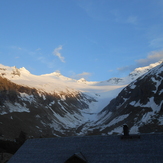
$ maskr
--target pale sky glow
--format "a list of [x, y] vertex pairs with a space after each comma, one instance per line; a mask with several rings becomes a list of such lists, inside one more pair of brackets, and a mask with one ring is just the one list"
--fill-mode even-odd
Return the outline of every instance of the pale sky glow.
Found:
[[163, 59], [163, 0], [75, 0], [0, 0], [0, 64], [8, 66], [15, 66], [19, 68], [24, 67], [29, 70], [32, 74], [38, 75], [51, 73], [58, 70], [62, 75], [75, 78], [75, 79], [84, 78], [90, 81], [100, 81], [107, 80], [112, 77], [122, 77], [127, 76], [129, 72], [138, 67], [145, 66]]

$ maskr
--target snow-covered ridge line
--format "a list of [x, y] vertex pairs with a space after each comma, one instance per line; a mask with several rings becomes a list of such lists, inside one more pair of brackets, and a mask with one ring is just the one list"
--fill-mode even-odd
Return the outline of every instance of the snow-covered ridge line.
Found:
[[98, 102], [96, 107], [101, 108], [101, 109], [107, 105], [110, 101], [112, 98], [116, 97], [121, 90], [131, 82], [139, 77], [143, 74], [147, 72], [152, 68], [162, 63], [163, 62], [157, 62], [157, 63], [149, 65], [149, 66], [138, 68], [136, 69], [132, 72], [126, 77], [122, 78], [112, 78], [106, 81], [98, 82], [94, 81], [87, 81], [83, 78], [79, 80], [72, 79], [64, 76], [60, 73], [58, 72], [54, 72], [49, 74], [39, 75], [41, 76], [31, 74], [29, 71], [24, 68], [24, 67], [19, 69], [14, 66], [15, 67], [10, 67], [0, 64], [0, 75], [4, 77], [17, 84], [34, 88], [38, 89], [40, 91], [50, 93], [55, 93], [59, 94], [72, 92], [73, 93], [78, 92], [82, 92], [87, 94], [92, 97], [97, 99]]
[[[129, 83], [142, 75], [147, 72], [154, 67], [155, 67], [162, 63], [162, 61], [160, 61], [145, 67], [141, 67], [137, 68], [133, 71], [127, 76], [122, 78], [112, 78], [106, 81], [97, 82], [95, 81], [87, 81], [83, 78], [82, 78], [78, 80], [70, 78], [64, 76], [59, 72], [52, 72], [54, 73], [39, 75], [41, 76], [31, 74], [27, 69], [23, 67], [19, 69], [14, 66], [15, 67], [10, 67], [0, 64], [0, 75], [3, 76], [16, 83], [25, 85], [29, 86], [38, 87], [42, 86], [41, 87], [45, 88], [45, 91], [49, 86], [51, 87], [52, 86], [51, 84], [53, 83], [53, 89], [54, 87], [56, 91], [59, 86], [60, 86], [64, 87], [63, 89], [59, 88], [62, 90], [69, 87], [72, 88], [80, 90], [84, 90], [89, 89], [93, 90], [94, 88], [97, 90], [104, 87], [105, 86], [120, 85], [124, 85], [129, 84]], [[56, 85], [60, 84], [57, 87]]]
[[[17, 120], [14, 116], [19, 113], [21, 122], [25, 120], [31, 127], [31, 119], [33, 124], [33, 129], [41, 134], [46, 129], [51, 134], [56, 134], [56, 131], [62, 135], [66, 135], [71, 130], [71, 134], [80, 135], [98, 131], [99, 133], [108, 134], [119, 133], [122, 125], [131, 119], [132, 132], [135, 128], [138, 133], [142, 128], [144, 123], [150, 125], [149, 122], [153, 123], [155, 119], [158, 115], [158, 123], [162, 124], [162, 114], [160, 117], [158, 114], [162, 105], [163, 104], [158, 102], [159, 96], [157, 98], [150, 96], [144, 101], [140, 100], [141, 92], [139, 95], [139, 85], [141, 85], [139, 81], [142, 80], [141, 83], [146, 84], [143, 80], [148, 81], [149, 89], [144, 90], [144, 86], [140, 89], [145, 92], [152, 91], [149, 95], [154, 94], [162, 95], [162, 90], [160, 86], [162, 82], [162, 71], [163, 64], [156, 63], [154, 66], [158, 66], [151, 70], [149, 67], [136, 69], [125, 78], [113, 78], [109, 80], [101, 82], [89, 82], [84, 79], [77, 80], [68, 78], [57, 72], [38, 76], [32, 74], [24, 68], [9, 67], [0, 65], [0, 76], [5, 77], [0, 79], [3, 84], [9, 83], [13, 88], [17, 87], [16, 92], [12, 97], [12, 91], [11, 93], [7, 86], [8, 93], [5, 97], [1, 99], [1, 116], [5, 115], [11, 121]], [[4, 119], [9, 126], [12, 123], [9, 123]], [[116, 109], [120, 109], [120, 111], [115, 112]], [[137, 109], [129, 109], [132, 108], [137, 107]], [[139, 110], [137, 115], [135, 111]], [[143, 106], [143, 110], [139, 108]], [[9, 79], [8, 82], [5, 78]], [[152, 84], [154, 85], [152, 90]], [[12, 84], [14, 83], [19, 85]]]
[[155, 63], [148, 65], [150, 66], [141, 67], [137, 68], [133, 71], [127, 76], [122, 78], [118, 78], [116, 77], [109, 79], [110, 80], [100, 82], [101, 84], [105, 84], [107, 83], [112, 85], [117, 84], [117, 85], [128, 84], [133, 81], [135, 80], [142, 75], [146, 73], [151, 69], [161, 64], [163, 61], [160, 61]]

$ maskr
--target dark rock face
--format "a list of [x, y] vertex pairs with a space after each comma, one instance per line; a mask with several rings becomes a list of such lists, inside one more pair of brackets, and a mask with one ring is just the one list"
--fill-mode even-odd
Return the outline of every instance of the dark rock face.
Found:
[[[83, 120], [85, 118], [82, 113], [82, 111], [89, 108], [89, 104], [96, 99], [77, 91], [72, 91], [55, 93], [47, 93], [36, 89], [15, 84], [5, 78], [0, 77], [0, 134], [10, 138], [15, 138], [19, 136], [20, 131], [24, 131], [29, 136], [40, 137], [63, 136], [78, 135], [83, 134], [88, 135], [103, 134], [117, 134], [122, 133], [124, 124], [127, 124], [131, 133], [139, 133], [162, 132], [163, 130], [163, 63], [158, 66], [150, 70], [145, 74], [143, 75], [123, 89], [116, 98], [111, 101], [99, 114], [98, 112], [97, 120], [93, 120], [88, 122]], [[117, 79], [114, 79], [114, 81], [121, 82]], [[16, 71], [14, 74], [19, 75]]]
[[83, 120], [82, 109], [89, 109], [88, 103], [96, 100], [82, 93], [77, 91], [71, 92], [64, 92], [49, 94], [45, 92], [42, 92], [34, 88], [25, 87], [11, 82], [5, 78], [0, 77], [0, 126], [1, 124], [0, 131], [0, 136], [2, 135], [9, 138], [15, 138], [19, 136], [20, 130], [26, 132], [28, 136], [40, 137], [47, 137], [56, 135], [57, 136], [74, 135], [77, 126], [81, 124]]
[[[101, 119], [96, 122], [95, 126], [96, 130], [98, 127], [100, 131], [102, 133], [107, 133], [118, 127], [123, 126], [124, 122], [128, 124], [129, 128], [135, 127], [137, 131], [136, 132], [146, 133], [147, 132], [162, 132], [163, 130], [163, 125], [162, 121], [163, 113], [163, 63], [158, 66], [152, 69], [147, 73], [143, 75], [123, 89], [116, 98], [111, 101], [108, 106], [107, 106], [98, 114], [100, 118]], [[101, 126], [106, 126], [104, 127], [99, 127]]]

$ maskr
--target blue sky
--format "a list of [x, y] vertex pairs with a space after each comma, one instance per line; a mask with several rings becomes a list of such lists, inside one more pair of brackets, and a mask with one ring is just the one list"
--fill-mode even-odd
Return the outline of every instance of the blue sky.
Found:
[[65, 76], [77, 79], [84, 77], [86, 79], [90, 81], [101, 81], [106, 80], [112, 77], [124, 77], [136, 67], [146, 66], [162, 59], [163, 57], [163, 0], [0, 0], [0, 63], [7, 66], [15, 66], [19, 68], [24, 67], [29, 70], [32, 74], [38, 75], [50, 73], [55, 71], [59, 71]]

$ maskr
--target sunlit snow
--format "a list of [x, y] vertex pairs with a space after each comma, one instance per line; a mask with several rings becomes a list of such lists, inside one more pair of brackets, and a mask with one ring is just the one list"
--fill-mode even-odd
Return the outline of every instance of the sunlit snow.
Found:
[[[15, 83], [37, 89], [40, 96], [45, 100], [47, 99], [42, 92], [52, 93], [56, 93], [60, 96], [62, 101], [66, 100], [65, 93], [70, 93], [75, 96], [77, 92], [81, 92], [90, 96], [94, 98], [97, 102], [94, 101], [88, 104], [90, 109], [83, 108], [82, 117], [77, 117], [80, 119], [84, 117], [85, 121], [87, 119], [92, 120], [96, 118], [96, 114], [109, 104], [110, 101], [117, 96], [120, 91], [131, 82], [136, 79], [143, 74], [147, 72], [152, 68], [160, 64], [160, 62], [156, 63], [146, 67], [138, 68], [129, 74], [129, 76], [122, 78], [114, 78], [104, 81], [100, 82], [92, 81], [87, 81], [83, 78], [79, 80], [72, 79], [64, 76], [58, 72], [54, 72], [50, 74], [46, 74], [38, 76], [32, 74], [27, 70], [24, 67], [19, 69], [15, 67], [10, 67], [0, 64], [0, 74]], [[25, 101], [31, 102], [35, 101], [33, 95], [29, 95], [25, 93], [20, 93], [20, 98]], [[12, 105], [12, 111], [22, 111], [29, 112], [28, 108], [24, 106], [19, 106], [19, 104]], [[158, 107], [151, 98], [148, 103], [143, 107], [149, 107], [156, 108], [155, 111], [158, 111]], [[55, 100], [45, 107], [50, 108], [55, 102]], [[139, 102], [137, 103], [133, 101], [129, 104], [134, 105], [141, 105]], [[58, 103], [64, 111], [63, 105], [58, 101]], [[134, 84], [130, 87], [133, 89], [136, 88]], [[60, 117], [61, 122], [64, 120]], [[73, 125], [73, 119], [72, 121], [72, 127]], [[153, 79], [154, 83], [156, 81]], [[125, 118], [124, 116], [120, 118]], [[69, 120], [71, 121], [71, 117]], [[117, 121], [119, 120], [121, 119], [117, 119]], [[11, 108], [11, 106], [8, 107]], [[158, 85], [159, 87], [159, 82]]]

